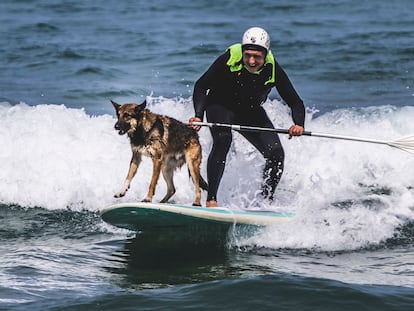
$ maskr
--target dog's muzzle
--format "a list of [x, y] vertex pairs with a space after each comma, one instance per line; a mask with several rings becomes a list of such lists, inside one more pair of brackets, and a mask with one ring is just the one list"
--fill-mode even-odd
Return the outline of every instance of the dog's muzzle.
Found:
[[129, 123], [121, 122], [117, 121], [114, 127], [117, 132], [118, 130], [119, 135], [125, 135], [123, 134], [127, 133], [130, 128], [130, 127]]

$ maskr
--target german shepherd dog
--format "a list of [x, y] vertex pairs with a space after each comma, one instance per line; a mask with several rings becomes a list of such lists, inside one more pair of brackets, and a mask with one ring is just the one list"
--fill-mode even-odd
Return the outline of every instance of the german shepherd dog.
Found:
[[156, 187], [161, 171], [167, 185], [167, 193], [160, 202], [165, 203], [173, 196], [176, 190], [173, 181], [173, 176], [175, 169], [179, 168], [187, 161], [190, 174], [195, 186], [195, 195], [194, 206], [200, 206], [201, 194], [200, 188], [207, 191], [207, 182], [201, 177], [200, 170], [200, 166], [202, 158], [202, 151], [197, 132], [183, 123], [173, 118], [151, 112], [146, 107], [146, 101], [139, 105], [134, 103], [130, 103], [121, 105], [111, 100], [116, 112], [118, 120], [115, 125], [115, 129], [118, 130], [120, 135], [127, 134], [130, 140], [132, 152], [132, 157], [128, 173], [122, 190], [113, 196], [117, 198], [124, 196], [130, 187], [131, 181], [135, 175], [142, 159], [142, 155], [150, 157], [153, 163], [153, 171], [148, 193], [142, 202], [151, 202], [154, 195]]

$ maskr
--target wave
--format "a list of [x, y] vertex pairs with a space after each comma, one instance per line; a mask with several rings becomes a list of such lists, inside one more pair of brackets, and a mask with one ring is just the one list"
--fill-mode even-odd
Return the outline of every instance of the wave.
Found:
[[[281, 136], [286, 154], [285, 173], [276, 194], [277, 200], [271, 205], [260, 202], [263, 208], [297, 213], [292, 222], [275, 228], [268, 228], [253, 237], [235, 242], [237, 246], [254, 245], [261, 247], [279, 248], [336, 250], [353, 249], [379, 244], [395, 236], [396, 231], [414, 219], [414, 191], [413, 156], [391, 147], [372, 144], [311, 137], [289, 139]], [[113, 203], [140, 200], [145, 196], [151, 172], [150, 160], [145, 158], [128, 193], [123, 199], [114, 199], [113, 194], [120, 190], [128, 169], [131, 153], [127, 137], [118, 135], [113, 128], [115, 121], [114, 114], [90, 115], [83, 109], [68, 108], [62, 105], [36, 105], [0, 103], [0, 138], [2, 145], [0, 152], [0, 204], [14, 204], [29, 208], [40, 207], [50, 210], [70, 209], [74, 211], [84, 210], [95, 212]], [[319, 115], [316, 111], [307, 111], [307, 130], [377, 139], [392, 140], [414, 132], [414, 107], [375, 106], [361, 109], [342, 109]], [[226, 169], [219, 193], [219, 199], [222, 204], [233, 208], [247, 208], [256, 203], [256, 192], [260, 188], [263, 159], [239, 134], [234, 133], [234, 142], [229, 153]], [[149, 108], [155, 112], [169, 115], [185, 122], [193, 113], [191, 98], [179, 98], [148, 97]], [[276, 127], [289, 127], [291, 123], [289, 109], [276, 100], [270, 100], [264, 104]], [[186, 170], [182, 169], [175, 174], [175, 183], [180, 186], [172, 200], [182, 203], [191, 203], [193, 189]], [[206, 176], [206, 159], [212, 143], [208, 129], [203, 128], [200, 132], [200, 139], [203, 149], [202, 175]], [[160, 179], [154, 201], [159, 200], [166, 190], [165, 183]]]

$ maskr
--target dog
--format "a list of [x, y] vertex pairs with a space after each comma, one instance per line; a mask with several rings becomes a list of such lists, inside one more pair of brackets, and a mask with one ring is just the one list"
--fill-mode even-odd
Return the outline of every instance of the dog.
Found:
[[206, 182], [202, 177], [200, 173], [200, 167], [202, 159], [202, 150], [197, 132], [193, 129], [185, 124], [173, 118], [167, 116], [154, 113], [146, 108], [146, 100], [141, 104], [130, 103], [121, 105], [111, 100], [111, 102], [115, 109], [117, 117], [115, 128], [120, 135], [128, 134], [132, 151], [132, 157], [128, 173], [122, 189], [113, 196], [117, 198], [123, 197], [129, 189], [131, 181], [135, 175], [140, 164], [143, 156], [147, 156], [151, 158], [153, 163], [153, 169], [152, 176], [147, 195], [142, 201], [145, 202], [151, 202], [154, 195], [156, 187], [161, 171], [167, 185], [167, 193], [159, 203], [165, 203], [174, 195], [176, 190], [173, 181], [173, 175], [175, 170], [181, 167], [186, 161], [192, 179], [195, 186], [195, 195], [194, 206], [201, 206], [200, 202], [201, 198], [201, 189], [206, 190], [208, 186]]

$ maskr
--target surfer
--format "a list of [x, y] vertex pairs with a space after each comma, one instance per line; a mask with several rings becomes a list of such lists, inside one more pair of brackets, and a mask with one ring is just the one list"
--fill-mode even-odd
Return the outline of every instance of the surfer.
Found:
[[[202, 121], [205, 113], [208, 122], [272, 128], [274, 127], [262, 105], [266, 101], [271, 89], [275, 87], [283, 100], [291, 108], [293, 124], [289, 129], [290, 137], [302, 135], [304, 131], [305, 111], [304, 105], [285, 72], [275, 59], [270, 49], [270, 37], [264, 29], [257, 27], [252, 27], [245, 31], [241, 42], [228, 47], [226, 52], [218, 57], [210, 67], [195, 83], [193, 97], [195, 116], [189, 119], [189, 123]], [[261, 191], [262, 196], [271, 201], [284, 169], [284, 151], [279, 138], [275, 132], [263, 131], [239, 131], [266, 159], [263, 175], [263, 183]], [[213, 144], [207, 163], [208, 193], [206, 207], [217, 207], [217, 192], [225, 169], [226, 157], [232, 141], [231, 129], [223, 127], [211, 127], [211, 132]], [[201, 126], [192, 124], [193, 128], [198, 131]]]

